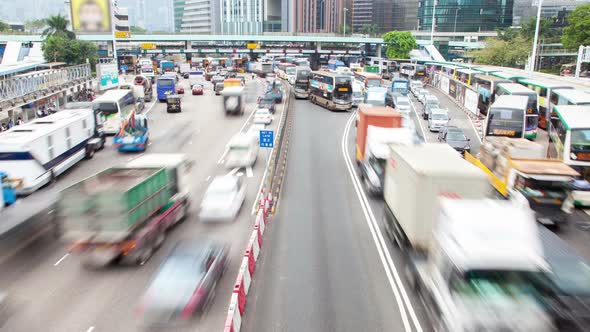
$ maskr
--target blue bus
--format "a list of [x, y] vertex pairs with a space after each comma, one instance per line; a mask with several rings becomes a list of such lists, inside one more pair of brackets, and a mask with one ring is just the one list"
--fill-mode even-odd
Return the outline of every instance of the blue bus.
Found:
[[163, 76], [158, 78], [157, 83], [157, 96], [159, 101], [162, 102], [166, 101], [167, 96], [175, 94], [175, 78], [173, 77], [167, 76]]
[[394, 79], [392, 82], [392, 86], [391, 88], [392, 94], [397, 95], [407, 96], [409, 92], [409, 82], [407, 79], [401, 78], [397, 78], [399, 79]]

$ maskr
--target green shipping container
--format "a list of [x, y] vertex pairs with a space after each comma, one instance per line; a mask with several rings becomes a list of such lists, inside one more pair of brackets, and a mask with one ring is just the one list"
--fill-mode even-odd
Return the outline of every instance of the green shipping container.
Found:
[[92, 233], [92, 237], [103, 240], [114, 239], [127, 235], [127, 233], [167, 204], [172, 195], [170, 174], [163, 168], [109, 168], [74, 185], [64, 190], [60, 201], [60, 214], [64, 221], [66, 232], [71, 231], [78, 233]]

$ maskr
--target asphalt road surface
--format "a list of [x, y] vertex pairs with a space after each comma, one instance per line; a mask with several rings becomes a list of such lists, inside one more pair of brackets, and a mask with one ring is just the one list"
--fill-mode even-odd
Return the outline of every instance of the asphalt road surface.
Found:
[[[211, 83], [205, 84], [205, 94], [201, 96], [191, 96], [187, 80], [180, 80], [187, 92], [182, 101], [182, 113], [167, 114], [163, 103], [146, 104], [151, 134], [147, 153], [185, 153], [195, 162], [188, 179], [191, 186], [191, 211], [187, 221], [170, 232], [163, 246], [143, 267], [114, 266], [98, 270], [89, 270], [81, 266], [79, 257], [68, 254], [69, 243], [55, 241], [49, 237], [39, 240], [0, 266], [0, 289], [9, 295], [8, 306], [0, 319], [0, 331], [13, 332], [47, 331], [56, 332], [145, 331], [144, 327], [139, 326], [135, 314], [138, 302], [146, 287], [163, 260], [177, 241], [204, 235], [231, 243], [228, 269], [218, 285], [215, 299], [203, 317], [188, 324], [181, 330], [200, 331], [219, 331], [223, 326], [233, 285], [254, 220], [251, 209], [259, 189], [269, 152], [261, 148], [258, 160], [251, 172], [244, 169], [234, 170], [226, 169], [223, 164], [225, 147], [232, 136], [239, 132], [248, 130], [256, 96], [251, 97], [243, 116], [225, 116], [222, 107], [222, 97], [214, 95]], [[198, 221], [198, 209], [204, 192], [213, 177], [230, 173], [245, 177], [248, 190], [245, 204], [238, 217], [233, 223], [215, 224], [203, 224]], [[72, 184], [108, 167], [124, 163], [140, 155], [119, 153], [113, 148], [110, 137], [107, 147], [96, 154], [92, 160], [83, 161], [58, 179], [57, 183], [43, 190], [58, 191]], [[256, 94], [261, 93], [263, 83], [258, 80], [247, 82], [247, 90]], [[268, 127], [275, 130], [283, 105], [277, 108], [276, 120]], [[35, 199], [34, 194], [25, 199]], [[171, 332], [177, 329], [164, 329]]]

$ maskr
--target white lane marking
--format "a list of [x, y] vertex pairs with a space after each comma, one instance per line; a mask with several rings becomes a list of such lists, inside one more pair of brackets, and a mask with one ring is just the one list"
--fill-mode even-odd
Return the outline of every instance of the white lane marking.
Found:
[[240, 168], [238, 167], [231, 170], [231, 171], [226, 174], [226, 176], [231, 176], [237, 173]]
[[423, 127], [422, 128], [422, 123], [419, 115], [414, 106], [414, 102], [410, 96], [409, 98], [411, 107], [415, 115], [418, 122], [418, 124], [422, 133], [423, 138], [425, 143], [428, 143], [428, 140]]
[[239, 172], [235, 174], [237, 175], [235, 176], [240, 177], [244, 175], [244, 173], [243, 172]]
[[148, 108], [143, 114], [147, 115], [152, 110], [156, 103], [157, 101], [158, 103], [158, 99], [156, 98], [151, 104]]
[[[476, 138], [477, 138], [480, 143], [480, 145], [483, 144], [482, 139], [480, 136], [480, 133], [475, 126], [475, 125], [469, 116], [467, 116], [467, 119], [471, 125], [475, 133]], [[483, 124], [482, 125], [483, 127]]]
[[224, 158], [228, 152], [229, 150], [230, 149], [226, 148], [223, 153], [222, 155], [217, 162], [217, 164], [219, 164], [223, 163], [224, 159]]
[[64, 260], [69, 256], [69, 253], [66, 253], [65, 255], [54, 264], [54, 266], [57, 266]]
[[86, 332], [92, 332], [93, 331], [95, 327], [94, 326], [90, 326]]
[[354, 166], [347, 148], [348, 137], [352, 123], [355, 117], [355, 111], [349, 119], [344, 130], [341, 145], [343, 156], [356, 192], [360, 202], [365, 218], [378, 252], [382, 264], [384, 268], [391, 288], [395, 296], [404, 326], [406, 332], [412, 331], [406, 312], [407, 309], [411, 317], [413, 324], [418, 332], [422, 332], [422, 329], [399, 275], [383, 237], [367, 199], [359, 179], [354, 170]]
[[253, 175], [253, 171], [251, 166], [250, 166], [246, 168], [246, 174], [248, 178], [251, 178]]
[[[258, 190], [257, 194], [255, 198], [252, 206], [251, 213], [253, 216], [256, 212], [256, 209], [259, 204], [259, 199], [263, 185], [264, 185], [264, 180], [267, 174], [269, 167], [272, 154], [274, 151], [274, 146], [276, 146], [277, 135], [275, 135], [275, 142], [273, 142], [273, 147], [269, 151], [268, 158]], [[288, 100], [290, 99], [290, 94], [287, 94], [288, 97], [284, 99], [281, 110], [281, 115], [279, 119], [279, 123], [276, 130], [280, 129], [283, 117], [282, 115], [285, 109], [288, 104]]]
[[206, 182], [208, 182], [211, 178], [211, 176], [209, 176], [206, 178]]

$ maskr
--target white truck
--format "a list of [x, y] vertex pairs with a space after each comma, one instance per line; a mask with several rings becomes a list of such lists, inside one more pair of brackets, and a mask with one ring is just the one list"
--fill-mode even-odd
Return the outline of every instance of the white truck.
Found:
[[190, 63], [189, 63], [184, 62], [179, 64], [179, 70], [180, 74], [184, 75], [185, 73], [189, 73], [191, 71], [191, 67]]
[[553, 331], [551, 317], [540, 304], [547, 297], [539, 283], [549, 272], [544, 259], [533, 213], [509, 202], [486, 198], [491, 191], [486, 174], [466, 161], [448, 145], [436, 144], [424, 144], [409, 147], [398, 146], [391, 150], [391, 155], [387, 163], [384, 188], [385, 208], [384, 221], [387, 234], [406, 254], [408, 263], [405, 270], [409, 283], [422, 299], [435, 331]]

